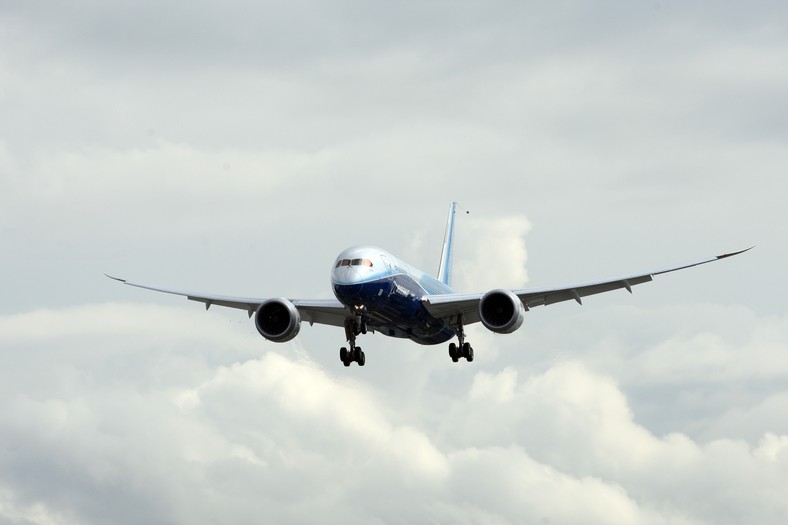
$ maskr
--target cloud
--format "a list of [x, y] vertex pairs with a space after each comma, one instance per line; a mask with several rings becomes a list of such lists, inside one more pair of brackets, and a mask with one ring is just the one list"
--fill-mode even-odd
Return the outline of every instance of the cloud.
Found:
[[464, 291], [484, 291], [496, 288], [522, 288], [529, 281], [526, 269], [527, 255], [524, 237], [531, 228], [531, 222], [524, 216], [512, 216], [493, 219], [473, 219], [463, 220], [461, 226], [462, 243], [455, 258], [456, 289]]
[[[784, 523], [786, 483], [785, 285], [779, 280], [785, 258], [786, 130], [785, 7], [772, 2], [722, 9], [710, 4], [458, 3], [401, 4], [196, 2], [187, 9], [165, 9], [157, 2], [85, 2], [77, 9], [26, 2], [0, 8], [0, 267], [0, 523], [338, 522], [615, 523]], [[359, 242], [378, 245], [427, 270], [436, 268], [446, 206], [455, 199], [473, 211], [458, 224], [457, 288], [472, 291], [501, 286], [546, 285], [622, 273], [756, 243], [759, 249], [730, 261], [661, 278], [635, 290], [531, 311], [521, 331], [504, 337], [470, 326], [476, 361], [452, 366], [443, 347], [423, 347], [374, 335], [364, 336], [368, 366], [345, 369], [337, 361], [342, 331], [306, 326], [297, 339], [279, 347], [261, 340], [244, 314], [123, 287], [102, 277], [104, 271], [157, 284], [238, 295], [329, 297], [328, 266], [340, 249]]]
[[[737, 521], [759, 515], [765, 520], [775, 519], [784, 510], [773, 506], [774, 498], [787, 481], [777, 479], [785, 458], [770, 455], [770, 450], [783, 451], [784, 439], [766, 433], [756, 445], [733, 439], [718, 439], [702, 445], [677, 432], [659, 438], [635, 422], [625, 395], [609, 378], [595, 374], [576, 362], [558, 364], [541, 375], [527, 377], [513, 382], [517, 372], [509, 368], [492, 377], [485, 373], [477, 374], [471, 393], [473, 402], [464, 407], [457, 420], [474, 421], [473, 426], [463, 425], [457, 434], [480, 447], [482, 443], [492, 447], [514, 442], [522, 445], [534, 459], [576, 479], [589, 476], [623, 488], [629, 497], [647, 510], [655, 510], [660, 519], [671, 521], [674, 517], [692, 522]], [[771, 480], [763, 491], [752, 491], [751, 486], [760, 477]], [[678, 511], [675, 516], [666, 511], [669, 507]], [[645, 521], [641, 515], [636, 521]]]
[[[680, 432], [657, 436], [635, 421], [627, 396], [616, 381], [575, 360], [559, 362], [538, 374], [516, 365], [477, 371], [455, 385], [455, 395], [449, 400], [427, 383], [418, 386], [419, 411], [406, 410], [399, 399], [360, 376], [349, 376], [343, 366], [324, 368], [296, 345], [275, 346], [256, 357], [248, 353], [260, 345], [212, 313], [138, 305], [109, 304], [2, 317], [2, 352], [23, 351], [29, 357], [13, 370], [3, 369], [4, 384], [0, 484], [3, 488], [2, 517], [10, 522], [98, 522], [122, 509], [115, 522], [206, 522], [228, 516], [240, 523], [251, 522], [263, 515], [295, 522], [416, 520], [427, 515], [436, 522], [499, 523], [547, 520], [552, 523], [729, 523], [751, 518], [763, 523], [778, 523], [784, 511], [788, 435], [765, 432], [754, 442], [724, 438], [701, 443]], [[119, 360], [141, 363], [122, 378], [112, 372]], [[98, 340], [106, 344], [80, 359], [78, 349]], [[217, 362], [217, 346], [231, 351]], [[52, 331], [35, 332], [36, 326], [51, 326]], [[111, 342], [125, 340], [131, 344], [113, 347]], [[30, 384], [23, 389], [13, 386], [20, 380]], [[190, 374], [180, 369], [189, 362]]]

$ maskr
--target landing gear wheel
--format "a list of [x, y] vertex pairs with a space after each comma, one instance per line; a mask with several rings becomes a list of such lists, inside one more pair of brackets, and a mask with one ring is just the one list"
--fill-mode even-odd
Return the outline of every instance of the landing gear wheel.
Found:
[[458, 349], [456, 344], [454, 343], [450, 343], [449, 346], [449, 355], [454, 363], [458, 362], [459, 358]]
[[343, 347], [340, 350], [340, 359], [345, 367], [349, 367], [352, 360], [351, 359], [348, 351], [347, 348]]
[[361, 366], [365, 366], [365, 355], [361, 348], [355, 345], [357, 335], [366, 333], [367, 329], [366, 320], [361, 316], [357, 319], [351, 318], [345, 319], [345, 331], [347, 339], [349, 343], [349, 349], [344, 347], [340, 348], [340, 358], [346, 367], [350, 365], [350, 363], [355, 362]]
[[465, 358], [468, 362], [472, 362], [474, 358], [474, 352], [469, 343], [465, 342], [465, 335], [462, 320], [462, 316], [460, 315], [457, 321], [457, 329], [456, 336], [457, 334], [459, 344], [451, 343], [449, 345], [449, 354], [453, 362], [457, 362], [461, 358]]

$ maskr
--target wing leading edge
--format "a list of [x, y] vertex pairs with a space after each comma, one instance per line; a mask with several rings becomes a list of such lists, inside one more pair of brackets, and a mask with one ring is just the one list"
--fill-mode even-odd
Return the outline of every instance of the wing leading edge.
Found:
[[[225, 296], [158, 287], [135, 282], [105, 274], [109, 278], [131, 286], [159, 292], [183, 296], [189, 300], [204, 303], [207, 310], [213, 305], [245, 310], [250, 318], [260, 305], [270, 298], [260, 298]], [[289, 299], [298, 310], [303, 320], [307, 322], [335, 326], [344, 326], [345, 319], [352, 314], [342, 303], [334, 299]]]
[[[632, 286], [652, 281], [654, 276], [696, 266], [740, 254], [752, 249], [752, 247], [744, 250], [728, 253], [692, 262], [656, 270], [603, 280], [553, 287], [537, 289], [527, 289], [511, 290], [519, 297], [526, 309], [537, 306], [545, 306], [569, 300], [574, 300], [582, 305], [582, 297], [593, 295], [619, 289], [625, 289], [632, 294]], [[428, 296], [423, 299], [424, 306], [435, 318], [446, 319], [455, 318], [461, 314], [464, 325], [479, 322], [478, 304], [485, 293], [471, 293], [469, 294], [447, 294]]]

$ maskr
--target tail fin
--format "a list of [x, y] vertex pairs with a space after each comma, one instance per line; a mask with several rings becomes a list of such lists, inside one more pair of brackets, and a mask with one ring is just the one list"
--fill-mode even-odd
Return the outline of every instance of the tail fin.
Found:
[[437, 279], [447, 285], [451, 285], [451, 279], [453, 255], [454, 233], [454, 229], [455, 215], [457, 203], [453, 201], [450, 206], [446, 227], [439, 269]]

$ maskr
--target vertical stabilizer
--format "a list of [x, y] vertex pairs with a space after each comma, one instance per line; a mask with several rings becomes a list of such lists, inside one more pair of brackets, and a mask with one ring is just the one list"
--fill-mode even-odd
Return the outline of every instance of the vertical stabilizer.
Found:
[[454, 233], [455, 214], [457, 205], [457, 202], [452, 202], [450, 206], [445, 232], [439, 270], [437, 279], [447, 285], [451, 286], [451, 279], [453, 255]]

